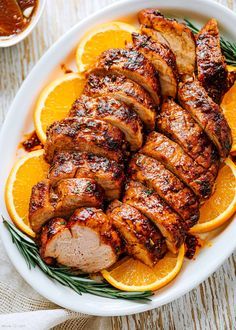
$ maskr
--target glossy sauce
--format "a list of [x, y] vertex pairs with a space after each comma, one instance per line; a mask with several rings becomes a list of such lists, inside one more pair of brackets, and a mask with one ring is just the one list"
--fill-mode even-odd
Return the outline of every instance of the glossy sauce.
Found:
[[189, 259], [195, 259], [196, 255], [201, 247], [203, 246], [203, 241], [197, 236], [195, 236], [191, 234], [187, 234], [185, 240], [185, 257]]
[[32, 133], [25, 135], [25, 138], [23, 142], [21, 142], [20, 147], [23, 147], [25, 151], [29, 152], [43, 148], [43, 146], [40, 141], [35, 131], [32, 132]]
[[37, 7], [38, 0], [0, 0], [0, 38], [3, 39], [11, 37], [21, 32], [28, 26], [35, 11]]

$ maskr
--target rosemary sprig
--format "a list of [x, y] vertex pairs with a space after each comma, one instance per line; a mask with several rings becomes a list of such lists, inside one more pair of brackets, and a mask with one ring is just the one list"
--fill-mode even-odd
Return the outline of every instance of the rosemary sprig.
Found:
[[[228, 41], [221, 37], [220, 40], [221, 44], [221, 48], [226, 60], [227, 64], [231, 65], [236, 66], [236, 43]], [[184, 20], [186, 24], [192, 31], [195, 34], [199, 32], [199, 29], [191, 22], [187, 19], [184, 19]]]
[[13, 243], [15, 244], [17, 248], [24, 258], [29, 268], [30, 269], [37, 266], [50, 278], [56, 281], [65, 286], [70, 288], [76, 292], [80, 295], [83, 293], [88, 293], [103, 297], [115, 299], [123, 299], [135, 301], [150, 301], [149, 297], [153, 295], [152, 291], [136, 292], [130, 292], [122, 291], [113, 287], [107, 282], [97, 282], [87, 277], [87, 275], [76, 275], [70, 268], [64, 267], [54, 267], [47, 265], [41, 258], [37, 246], [34, 241], [30, 239], [16, 228], [14, 225], [4, 219], [3, 220], [4, 224], [8, 230], [12, 238]]

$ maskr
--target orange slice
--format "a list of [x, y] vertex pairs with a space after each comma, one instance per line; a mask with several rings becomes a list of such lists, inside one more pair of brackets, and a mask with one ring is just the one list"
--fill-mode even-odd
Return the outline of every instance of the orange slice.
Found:
[[234, 155], [236, 154], [236, 84], [234, 84], [231, 88], [225, 95], [221, 104], [222, 109], [225, 116], [231, 129], [232, 133], [233, 142], [232, 146], [231, 151], [230, 153]]
[[71, 107], [73, 102], [81, 95], [85, 84], [85, 78], [77, 73], [70, 73], [50, 83], [41, 93], [37, 102], [36, 107], [34, 114], [34, 121], [36, 132], [41, 142], [45, 144], [46, 138], [46, 131], [47, 127], [55, 121], [60, 120], [66, 117]]
[[[236, 82], [226, 94], [225, 94], [221, 104], [222, 109], [225, 116], [227, 120], [232, 132], [233, 142], [231, 150], [231, 155], [236, 155]], [[230, 66], [228, 66], [228, 70], [231, 71], [236, 71], [236, 67]]]
[[236, 67], [232, 65], [227, 65], [227, 69], [229, 72], [234, 71], [236, 71]]
[[177, 256], [169, 252], [152, 268], [151, 268], [144, 264], [139, 261], [132, 258], [126, 258], [120, 261], [107, 270], [104, 270], [101, 272], [104, 278], [112, 285], [117, 288], [121, 290], [128, 291], [144, 291], [149, 290], [154, 291], [161, 288], [166, 285], [174, 279], [179, 272], [182, 266], [184, 258], [185, 250], [184, 245], [182, 245]]
[[192, 227], [190, 231], [192, 233], [202, 233], [214, 230], [229, 220], [236, 210], [236, 166], [230, 158], [228, 158], [223, 165], [219, 171], [218, 176], [216, 180], [216, 188], [212, 196], [205, 203], [200, 210], [200, 216], [199, 223]]
[[8, 178], [5, 189], [5, 200], [7, 209], [9, 214], [11, 218], [18, 228], [30, 236], [34, 237], [35, 235], [30, 226], [28, 218], [28, 214], [29, 204], [31, 192], [32, 187], [38, 182], [46, 177], [49, 169], [49, 165], [45, 162], [44, 157], [44, 150], [43, 149], [34, 151], [27, 154], [18, 160], [13, 167]]
[[77, 48], [76, 55], [76, 60], [79, 72], [83, 72], [89, 69], [94, 65], [96, 61], [98, 56], [104, 51], [111, 48], [124, 48], [127, 43], [132, 41], [131, 32], [137, 32], [137, 30], [134, 26], [118, 21], [113, 21], [115, 22], [106, 23], [96, 27], [85, 35], [80, 42]]

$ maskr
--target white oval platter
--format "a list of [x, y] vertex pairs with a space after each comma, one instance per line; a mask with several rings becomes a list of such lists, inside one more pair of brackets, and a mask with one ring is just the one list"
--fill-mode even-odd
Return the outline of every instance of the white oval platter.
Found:
[[[183, 18], [189, 18], [201, 24], [211, 17], [215, 17], [220, 24], [221, 32], [231, 40], [236, 40], [236, 15], [224, 7], [210, 0], [147, 0], [143, 1], [137, 0], [126, 0], [114, 4], [80, 22], [57, 41], [38, 62], [20, 88], [13, 102], [1, 131], [0, 140], [1, 169], [0, 174], [0, 213], [9, 220], [4, 201], [4, 188], [7, 177], [16, 157], [17, 147], [24, 133], [32, 127], [32, 110], [38, 95], [43, 86], [52, 78], [52, 74], [69, 55], [76, 46], [79, 40], [84, 33], [96, 25], [105, 22], [118, 19], [136, 13], [141, 9], [151, 7], [157, 7], [164, 13]], [[182, 271], [173, 282], [156, 293], [149, 303], [144, 303], [121, 300], [116, 300], [99, 297], [88, 294], [79, 295], [69, 289], [54, 282], [47, 277], [38, 269], [29, 270], [24, 260], [13, 243], [4, 225], [0, 222], [0, 234], [8, 255], [17, 270], [21, 275], [35, 290], [48, 299], [65, 308], [82, 313], [103, 316], [111, 316], [126, 315], [141, 312], [155, 308], [174, 300], [188, 292], [198, 285], [214, 272], [230, 255], [236, 247], [236, 223], [235, 218], [212, 240], [212, 247], [202, 249], [195, 261], [185, 261]]]

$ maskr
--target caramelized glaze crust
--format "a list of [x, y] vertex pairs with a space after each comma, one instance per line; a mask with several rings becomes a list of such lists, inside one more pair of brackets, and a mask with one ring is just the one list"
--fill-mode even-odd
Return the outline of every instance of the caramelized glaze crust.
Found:
[[[180, 75], [192, 75], [194, 71], [195, 67], [195, 39], [193, 34], [189, 28], [184, 24], [180, 23], [173, 19], [167, 19], [156, 9], [145, 9], [139, 12], [138, 17], [141, 24], [143, 25], [142, 32], [149, 35], [154, 38], [161, 41], [166, 43], [174, 53], [176, 57], [176, 61], [178, 70]], [[153, 30], [157, 31], [157, 33], [153, 33]]]
[[51, 264], [55, 261], [53, 257], [46, 256], [47, 254], [47, 245], [55, 235], [62, 233], [66, 228], [67, 230], [67, 220], [58, 217], [50, 220], [45, 224], [43, 226], [40, 233], [39, 238], [40, 254], [42, 258], [47, 264]]
[[58, 184], [52, 188], [48, 179], [40, 182], [33, 187], [32, 190], [29, 207], [29, 220], [33, 230], [37, 233], [44, 223], [48, 220], [54, 217], [66, 217], [72, 214], [75, 209], [82, 206], [87, 206], [100, 207], [103, 205], [104, 195], [104, 190], [92, 179], [86, 178], [74, 179], [64, 179], [58, 182]]
[[215, 178], [217, 174], [219, 166], [219, 158], [218, 153], [215, 147], [208, 138], [205, 133], [195, 121], [187, 110], [184, 109], [176, 103], [175, 103], [173, 99], [167, 99], [163, 102], [160, 114], [158, 118], [158, 130], [170, 138], [181, 146], [187, 154], [191, 157], [200, 165], [207, 169], [212, 173]]
[[90, 97], [83, 95], [75, 101], [69, 114], [70, 117], [84, 117], [95, 118], [103, 120], [120, 129], [124, 134], [127, 142], [129, 142], [131, 149], [135, 151], [141, 147], [143, 141], [142, 124], [137, 114], [124, 103], [108, 96], [103, 96], [95, 98]]
[[170, 96], [175, 97], [177, 92], [178, 74], [176, 63], [176, 59], [174, 54], [166, 44], [161, 43], [154, 40], [150, 37], [143, 34], [142, 35], [137, 33], [132, 33], [132, 38], [134, 46], [134, 49], [142, 53], [146, 57], [148, 58], [158, 72], [161, 88], [161, 92], [163, 96]]
[[58, 122], [53, 123], [47, 130], [47, 140], [45, 146], [45, 157], [48, 162], [51, 163], [56, 152], [65, 151], [80, 151], [92, 153], [100, 156], [104, 156], [112, 160], [119, 162], [124, 160], [124, 153], [127, 146], [125, 142], [123, 133], [117, 128], [101, 120], [90, 118], [81, 118], [67, 118]]
[[91, 74], [88, 77], [87, 83], [84, 90], [85, 94], [92, 97], [102, 96], [111, 96], [117, 100], [125, 103], [136, 112], [147, 129], [153, 130], [155, 126], [155, 118], [156, 116], [154, 103], [149, 94], [140, 86], [136, 83], [122, 75], [110, 75], [102, 76]]
[[51, 198], [51, 194], [50, 181], [48, 180], [43, 180], [34, 185], [32, 189], [31, 194], [29, 206], [29, 211], [28, 215], [30, 224], [32, 228], [35, 232], [38, 232], [41, 228], [41, 227], [46, 221], [55, 216], [54, 213], [55, 209], [54, 205], [53, 198]]
[[199, 32], [196, 37], [196, 50], [198, 73], [198, 78], [206, 90], [208, 94], [215, 102], [219, 104], [222, 98], [228, 87], [228, 83], [227, 78], [228, 74], [226, 65], [224, 57], [221, 51], [219, 30], [216, 19], [210, 19], [206, 24]]
[[98, 232], [100, 236], [102, 242], [111, 246], [115, 254], [118, 255], [121, 251], [121, 242], [120, 238], [118, 234], [112, 227], [111, 221], [107, 216], [101, 209], [93, 208], [80, 208], [75, 211], [71, 217], [68, 223], [68, 228], [72, 228], [76, 222], [80, 224], [80, 226], [88, 227], [93, 230]]
[[122, 203], [118, 201], [113, 201], [109, 206], [107, 213], [114, 227], [118, 230], [120, 234], [123, 238], [125, 242], [125, 247], [129, 255], [139, 260], [147, 265], [151, 267], [155, 265], [159, 259], [163, 257], [166, 251], [166, 244], [164, 239], [157, 228], [156, 228], [152, 222], [143, 215], [135, 208], [127, 204]]
[[206, 199], [211, 195], [212, 189], [214, 182], [214, 178], [212, 174], [201, 166], [196, 163], [193, 159], [188, 156], [178, 144], [172, 141], [168, 138], [162, 134], [157, 132], [152, 132], [147, 138], [147, 142], [141, 150], [141, 152], [148, 156], [152, 157], [156, 159], [162, 163], [176, 175], [195, 192], [197, 196], [201, 199]]
[[55, 155], [49, 171], [48, 178], [52, 186], [62, 179], [69, 178], [89, 178], [93, 179], [103, 188], [105, 192], [105, 196], [108, 200], [113, 199], [119, 198], [120, 196], [122, 186], [125, 179], [124, 171], [122, 165], [116, 162], [104, 157], [88, 153], [72, 152], [63, 152]]
[[194, 225], [198, 221], [199, 217], [199, 203], [197, 198], [195, 194], [176, 176], [160, 163], [160, 162], [153, 158], [138, 153], [134, 155], [129, 164], [129, 177], [133, 180], [138, 181], [142, 183], [148, 187], [154, 190], [175, 212], [179, 214], [184, 221], [184, 226], [186, 231]]
[[173, 253], [177, 253], [180, 246], [184, 241], [185, 235], [185, 227], [183, 221], [159, 196], [155, 191], [145, 186], [141, 183], [135, 181], [131, 181], [126, 184], [126, 188], [124, 197], [123, 202], [132, 206], [139, 210], [143, 214], [147, 217], [158, 227], [162, 234], [166, 239], [167, 246]]
[[93, 73], [104, 75], [111, 74], [121, 74], [141, 85], [151, 96], [158, 106], [160, 102], [160, 87], [159, 83], [158, 76], [153, 65], [149, 61], [149, 60], [136, 50], [128, 49], [109, 49], [101, 54], [96, 64], [95, 68], [90, 71]]
[[229, 126], [220, 108], [208, 95], [206, 91], [198, 80], [190, 80], [186, 82], [179, 85], [178, 96], [180, 102], [183, 107], [191, 114], [194, 119], [201, 127], [206, 133], [210, 139], [216, 146], [221, 157], [226, 158], [231, 150], [232, 140], [231, 131]]
[[[62, 212], [66, 211], [70, 211], [82, 206], [88, 206], [101, 207], [103, 204], [104, 193], [103, 189], [99, 186], [95, 180], [88, 178], [73, 178], [71, 179], [66, 179], [60, 180], [56, 186], [54, 187], [54, 191], [58, 198], [56, 206], [56, 211]], [[53, 196], [53, 197], [55, 201], [55, 196]]]

